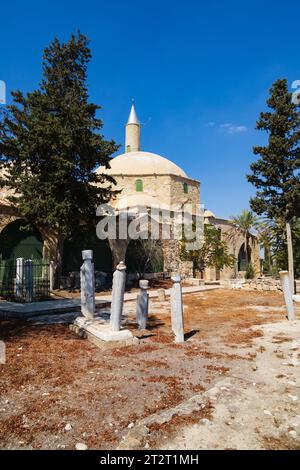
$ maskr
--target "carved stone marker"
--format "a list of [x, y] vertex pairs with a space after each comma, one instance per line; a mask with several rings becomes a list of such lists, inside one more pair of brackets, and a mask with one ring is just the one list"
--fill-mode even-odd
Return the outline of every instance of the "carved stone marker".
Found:
[[49, 272], [50, 290], [51, 293], [54, 289], [55, 279], [55, 264], [53, 260], [50, 261]]
[[126, 279], [126, 267], [124, 262], [120, 262], [117, 266], [113, 276], [112, 298], [111, 309], [110, 326], [113, 331], [119, 331], [121, 327], [121, 322], [123, 310], [124, 296], [125, 287]]
[[139, 329], [146, 329], [147, 325], [148, 315], [149, 295], [147, 292], [147, 290], [149, 286], [149, 281], [145, 280], [141, 280], [139, 281], [140, 293], [137, 297], [136, 314], [136, 320], [139, 327]]
[[292, 321], [296, 320], [295, 311], [293, 302], [293, 298], [291, 290], [291, 286], [288, 271], [281, 271], [280, 273], [280, 277], [284, 295], [288, 316], [288, 320]]
[[158, 297], [158, 299], [161, 303], [161, 301], [165, 301], [166, 299], [166, 294], [165, 289], [161, 288], [162, 289], [158, 289], [157, 291]]
[[171, 290], [171, 315], [172, 329], [175, 335], [175, 342], [184, 342], [184, 333], [183, 310], [182, 293], [181, 282], [181, 278], [180, 274], [176, 274], [171, 277], [172, 283], [173, 281], [173, 286]]
[[81, 269], [82, 297], [82, 307], [84, 312], [84, 317], [80, 316], [76, 318], [73, 325], [69, 326], [74, 332], [82, 337], [87, 337], [88, 340], [100, 348], [110, 347], [118, 347], [138, 344], [139, 340], [135, 338], [130, 330], [124, 329], [120, 330], [123, 307], [124, 295], [126, 276], [126, 267], [123, 262], [118, 265], [113, 277], [113, 287], [110, 323], [106, 319], [102, 317], [100, 312], [94, 316], [95, 307], [94, 286], [94, 267], [92, 261], [92, 251], [86, 251], [81, 253], [83, 254], [84, 263]]
[[84, 250], [82, 252], [83, 264], [80, 269], [81, 293], [81, 311], [83, 316], [88, 319], [94, 319], [95, 308], [94, 269], [94, 265], [92, 261], [93, 255], [93, 250]]

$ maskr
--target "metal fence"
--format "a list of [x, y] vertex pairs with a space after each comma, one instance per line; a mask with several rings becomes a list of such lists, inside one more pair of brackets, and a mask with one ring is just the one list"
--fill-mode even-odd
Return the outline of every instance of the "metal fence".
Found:
[[50, 295], [50, 262], [43, 260], [25, 260], [21, 258], [16, 259], [0, 261], [0, 296], [7, 300], [23, 303], [49, 299]]

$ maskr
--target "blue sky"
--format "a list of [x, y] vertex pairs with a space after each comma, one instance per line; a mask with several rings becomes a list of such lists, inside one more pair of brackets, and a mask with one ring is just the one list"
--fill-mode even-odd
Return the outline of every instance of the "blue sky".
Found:
[[6, 82], [8, 94], [13, 89], [29, 91], [37, 87], [41, 76], [41, 60], [43, 48], [56, 36], [63, 41], [78, 28], [90, 38], [93, 57], [89, 69], [89, 87], [91, 100], [103, 106], [99, 115], [104, 119], [104, 134], [124, 145], [124, 125], [128, 116], [131, 100], [134, 96], [139, 117], [144, 124], [142, 131], [142, 148], [165, 156], [181, 166], [191, 177], [201, 181], [201, 198], [203, 203], [219, 216], [228, 217], [246, 208], [253, 189], [247, 182], [245, 176], [253, 159], [252, 146], [264, 142], [264, 136], [254, 129], [259, 112], [264, 109], [268, 91], [273, 81], [285, 77], [291, 83], [300, 79], [299, 34], [300, 2], [295, 0], [210, 1], [190, 0], [132, 0], [56, 1], [58, 0], [0, 2], [0, 79]]

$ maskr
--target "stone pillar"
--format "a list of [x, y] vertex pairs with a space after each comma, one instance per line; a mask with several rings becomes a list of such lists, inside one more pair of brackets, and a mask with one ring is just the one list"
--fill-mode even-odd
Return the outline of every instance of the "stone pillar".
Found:
[[122, 260], [117, 266], [113, 276], [112, 298], [111, 309], [110, 325], [113, 331], [119, 331], [121, 327], [121, 321], [123, 309], [124, 295], [126, 279], [126, 266]]
[[136, 315], [136, 320], [139, 327], [139, 329], [146, 329], [147, 325], [148, 316], [149, 294], [148, 296], [147, 290], [149, 286], [149, 281], [145, 280], [140, 280], [139, 283], [140, 290], [140, 294], [137, 296]]
[[280, 277], [284, 295], [288, 316], [288, 320], [290, 321], [294, 321], [296, 319], [292, 295], [290, 282], [289, 275], [288, 271], [281, 271], [280, 273]]
[[29, 303], [33, 301], [33, 261], [31, 260], [26, 260], [25, 263], [25, 270], [24, 268], [25, 274], [25, 286], [26, 298], [26, 302], [30, 302]]
[[173, 284], [171, 291], [171, 317], [172, 329], [175, 335], [175, 342], [184, 342], [184, 333], [183, 310], [182, 294], [181, 281], [181, 276], [178, 274], [176, 274], [171, 277]]
[[55, 263], [52, 259], [52, 261], [50, 261], [49, 270], [49, 275], [50, 287], [50, 291], [51, 293], [54, 289], [55, 281]]
[[82, 252], [83, 264], [80, 269], [81, 293], [81, 311], [84, 317], [88, 319], [93, 319], [95, 311], [95, 293], [94, 270], [94, 265], [92, 261], [93, 255], [93, 250], [84, 250]]
[[21, 300], [23, 295], [23, 290], [24, 270], [24, 259], [22, 258], [17, 258], [16, 261], [16, 277], [15, 288], [16, 298], [17, 300]]

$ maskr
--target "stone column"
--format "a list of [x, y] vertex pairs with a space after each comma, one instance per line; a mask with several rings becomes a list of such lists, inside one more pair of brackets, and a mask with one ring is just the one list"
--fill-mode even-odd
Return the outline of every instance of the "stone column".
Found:
[[80, 269], [81, 293], [81, 311], [83, 315], [86, 319], [93, 319], [95, 311], [95, 293], [94, 270], [94, 265], [92, 261], [93, 255], [93, 250], [84, 250], [82, 252], [83, 264]]
[[183, 310], [182, 293], [181, 282], [181, 278], [180, 274], [176, 274], [171, 277], [172, 283], [173, 281], [173, 286], [171, 290], [171, 315], [172, 329], [175, 335], [175, 342], [184, 342], [184, 333]]
[[113, 276], [112, 298], [111, 309], [110, 325], [113, 331], [119, 331], [121, 327], [121, 321], [123, 309], [124, 295], [126, 279], [126, 266], [122, 260], [117, 266]]
[[148, 296], [147, 290], [149, 286], [149, 281], [147, 280], [140, 280], [139, 283], [140, 290], [140, 294], [137, 296], [136, 315], [136, 320], [139, 327], [139, 329], [146, 329], [147, 325], [148, 316], [149, 294]]
[[23, 293], [24, 267], [24, 259], [22, 258], [17, 258], [16, 261], [16, 280], [15, 287], [16, 299], [21, 301]]
[[295, 312], [294, 307], [290, 281], [288, 271], [281, 271], [280, 273], [280, 277], [283, 290], [284, 296], [285, 301], [288, 314], [288, 320], [292, 321], [296, 320]]
[[26, 298], [26, 302], [30, 302], [29, 303], [33, 301], [33, 261], [31, 260], [26, 260], [25, 263], [25, 286]]

